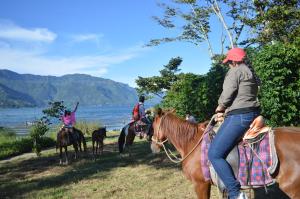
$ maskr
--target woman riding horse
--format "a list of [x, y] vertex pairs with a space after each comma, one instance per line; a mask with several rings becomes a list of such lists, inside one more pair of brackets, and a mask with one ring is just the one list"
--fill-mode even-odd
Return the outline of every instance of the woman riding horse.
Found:
[[252, 122], [260, 113], [260, 105], [257, 96], [260, 82], [254, 71], [250, 65], [245, 63], [246, 53], [242, 48], [234, 48], [229, 50], [226, 58], [223, 62], [224, 64], [228, 64], [230, 68], [226, 75], [223, 85], [223, 91], [218, 101], [219, 105], [216, 109], [217, 117], [222, 117], [226, 109], [226, 115], [224, 121], [213, 140], [209, 149], [208, 157], [218, 175], [223, 182], [229, 194], [229, 199], [247, 199], [246, 195], [242, 192], [240, 190], [241, 185], [234, 175], [231, 167], [226, 160], [227, 155], [240, 140], [240, 139], [249, 127]]

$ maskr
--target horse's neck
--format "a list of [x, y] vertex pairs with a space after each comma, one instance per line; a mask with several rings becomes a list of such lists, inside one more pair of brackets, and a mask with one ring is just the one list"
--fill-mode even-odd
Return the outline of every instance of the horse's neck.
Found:
[[[193, 150], [194, 150], [194, 147], [198, 144], [200, 139], [201, 139], [202, 133], [198, 133], [200, 132], [196, 133], [195, 134], [191, 139], [184, 138], [186, 137], [183, 137], [187, 135], [183, 134], [180, 134], [183, 136], [177, 136], [177, 138], [174, 134], [170, 133], [169, 133], [168, 137], [169, 141], [173, 144], [177, 151], [180, 153], [181, 157], [185, 157], [188, 154]], [[181, 141], [176, 141], [176, 139], [179, 140]], [[184, 143], [181, 142], [185, 141], [184, 142]]]

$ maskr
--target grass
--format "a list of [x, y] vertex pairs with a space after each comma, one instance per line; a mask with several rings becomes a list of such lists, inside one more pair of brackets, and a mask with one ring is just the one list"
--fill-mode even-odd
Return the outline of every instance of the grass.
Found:
[[[8, 161], [0, 161], [0, 198], [78, 198], [141, 199], [155, 199], [172, 198], [177, 199], [192, 198], [196, 198], [192, 185], [182, 174], [181, 167], [170, 162], [163, 153], [156, 155], [152, 154], [148, 142], [142, 140], [136, 139], [132, 149], [132, 156], [121, 157], [118, 153], [116, 143], [119, 132], [109, 132], [108, 137], [105, 141], [104, 154], [96, 160], [92, 158], [90, 144], [88, 142], [89, 151], [85, 155], [83, 152], [78, 160], [71, 159], [69, 165], [60, 166], [58, 156], [53, 149], [42, 152], [42, 157], [32, 157], [24, 156]], [[212, 198], [217, 198], [215, 193]]]

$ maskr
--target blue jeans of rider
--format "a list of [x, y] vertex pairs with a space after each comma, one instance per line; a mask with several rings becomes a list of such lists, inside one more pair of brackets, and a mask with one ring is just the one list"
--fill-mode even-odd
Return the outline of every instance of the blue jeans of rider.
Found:
[[252, 121], [259, 115], [259, 111], [254, 111], [256, 112], [252, 112], [241, 114], [229, 115], [225, 117], [224, 121], [215, 137], [212, 142], [209, 149], [208, 154], [209, 159], [213, 166], [216, 172], [225, 185], [229, 195], [229, 198], [237, 198], [240, 192], [240, 185], [239, 181], [235, 177], [231, 167], [226, 160], [226, 158], [229, 153], [233, 148], [240, 140], [246, 131], [249, 127]]

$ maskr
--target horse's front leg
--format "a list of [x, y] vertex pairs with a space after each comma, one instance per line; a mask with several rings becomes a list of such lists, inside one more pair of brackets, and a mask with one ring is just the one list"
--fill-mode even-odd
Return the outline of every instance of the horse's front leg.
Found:
[[103, 153], [103, 142], [104, 141], [100, 142], [99, 146], [100, 144], [100, 150], [99, 148], [100, 152], [100, 155], [104, 154]]
[[68, 155], [67, 146], [64, 146], [65, 152], [65, 157], [66, 161], [65, 164], [68, 164]]
[[62, 146], [59, 146], [60, 152], [60, 164], [59, 162], [60, 166], [63, 162], [62, 161]]
[[208, 199], [210, 198], [210, 194], [211, 186], [210, 182], [197, 182], [199, 183], [195, 183], [194, 186], [197, 196], [198, 199]]
[[78, 144], [77, 143], [73, 143], [73, 146], [75, 150], [75, 153], [74, 158], [77, 159], [78, 155]]

